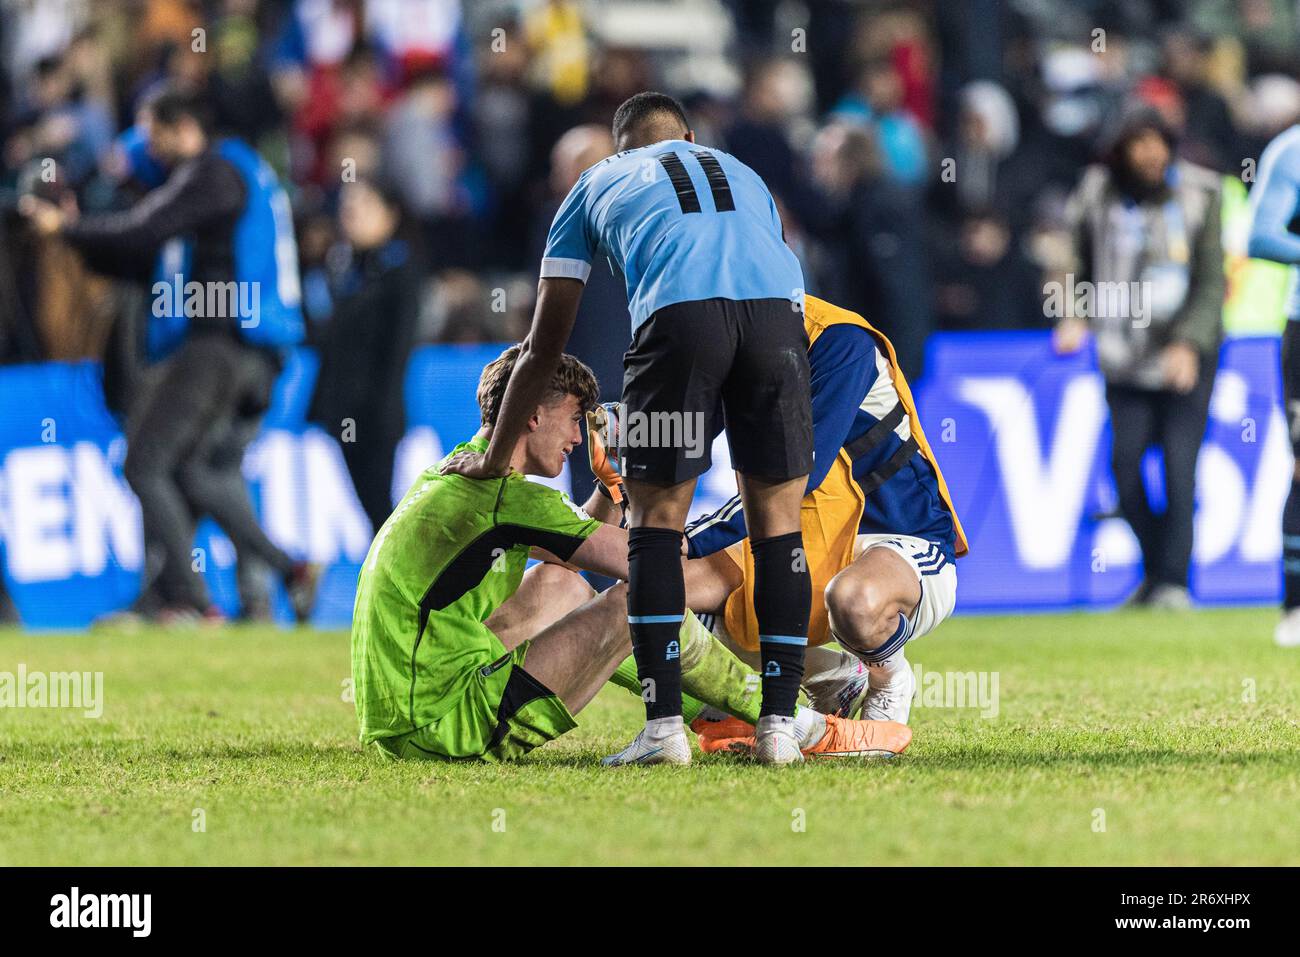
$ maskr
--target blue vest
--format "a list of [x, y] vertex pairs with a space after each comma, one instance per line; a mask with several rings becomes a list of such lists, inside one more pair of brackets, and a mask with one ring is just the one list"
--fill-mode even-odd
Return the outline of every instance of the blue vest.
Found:
[[[232, 319], [241, 338], [255, 346], [280, 349], [301, 343], [305, 336], [299, 279], [297, 250], [289, 201], [273, 170], [250, 146], [238, 140], [228, 138], [217, 145], [218, 154], [234, 166], [244, 183], [247, 195], [244, 209], [234, 229], [234, 278], [243, 290], [256, 290], [257, 315]], [[150, 360], [157, 361], [176, 349], [184, 339], [188, 325], [181, 297], [174, 297], [168, 308], [154, 310], [147, 334], [147, 349]], [[183, 287], [191, 265], [192, 241], [178, 236], [161, 249], [154, 280]]]

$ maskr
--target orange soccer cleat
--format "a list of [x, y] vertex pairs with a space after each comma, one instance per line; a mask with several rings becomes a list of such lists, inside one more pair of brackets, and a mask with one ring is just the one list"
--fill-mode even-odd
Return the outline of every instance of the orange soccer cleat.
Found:
[[[847, 719], [825, 715], [825, 731], [815, 744], [801, 749], [805, 757], [820, 758], [849, 757], [892, 757], [905, 751], [912, 739], [911, 729], [907, 725], [889, 721]], [[726, 753], [753, 754], [755, 743], [755, 727], [731, 716], [719, 721], [695, 720], [690, 727], [698, 736], [698, 743], [703, 753]]]
[[703, 718], [696, 718], [690, 725], [691, 730], [697, 734], [699, 747], [703, 753], [735, 752], [746, 753], [752, 752], [756, 727], [738, 718], [728, 715], [719, 720], [710, 720]]
[[818, 742], [810, 748], [804, 748], [803, 753], [809, 757], [892, 757], [905, 751], [912, 739], [912, 732], [908, 726], [897, 722], [887, 721], [846, 719], [828, 715], [826, 719], [826, 731]]

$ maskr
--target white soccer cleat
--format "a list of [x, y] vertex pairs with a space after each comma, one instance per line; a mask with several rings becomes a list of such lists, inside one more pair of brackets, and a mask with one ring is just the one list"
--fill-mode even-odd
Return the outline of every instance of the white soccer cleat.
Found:
[[1281, 647], [1300, 647], [1300, 608], [1295, 608], [1286, 612], [1276, 627], [1274, 635], [1275, 643]]
[[907, 725], [915, 690], [915, 676], [911, 667], [900, 653], [898, 666], [888, 669], [878, 666], [868, 666], [868, 688], [863, 702], [861, 716], [866, 720], [894, 722]]
[[691, 760], [691, 751], [689, 741], [684, 730], [680, 729], [665, 736], [652, 738], [647, 734], [647, 730], [643, 729], [628, 746], [616, 754], [605, 757], [601, 762], [603, 766], [612, 767], [636, 764], [647, 765], [663, 764], [688, 765]]
[[760, 718], [756, 730], [754, 749], [755, 756], [760, 763], [772, 765], [784, 765], [803, 761], [804, 757], [794, 733], [794, 719], [775, 716], [765, 716]]

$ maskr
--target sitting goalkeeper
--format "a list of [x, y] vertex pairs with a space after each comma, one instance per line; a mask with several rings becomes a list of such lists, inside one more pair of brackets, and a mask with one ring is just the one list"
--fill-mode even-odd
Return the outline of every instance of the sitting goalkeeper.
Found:
[[[394, 757], [511, 759], [576, 727], [574, 718], [631, 652], [624, 583], [596, 596], [574, 567], [626, 581], [628, 533], [617, 526], [618, 509], [597, 491], [586, 507], [606, 520], [595, 518], [558, 491], [526, 479], [525, 474], [555, 477], [581, 439], [583, 413], [595, 407], [598, 384], [588, 367], [566, 354], [514, 451], [507, 477], [479, 480], [428, 468], [417, 480], [377, 534], [360, 573], [353, 617], [352, 667], [361, 738]], [[701, 702], [749, 722], [757, 721], [759, 678], [688, 614], [680, 632], [683, 689]], [[911, 739], [907, 727], [886, 722], [843, 721], [802, 708], [799, 718], [806, 753], [823, 755], [903, 750]], [[484, 450], [520, 349], [515, 345], [483, 369], [477, 393], [483, 427], [475, 437], [452, 451]], [[637, 755], [634, 763], [660, 763], [658, 755]], [[529, 555], [544, 562], [524, 572]]]

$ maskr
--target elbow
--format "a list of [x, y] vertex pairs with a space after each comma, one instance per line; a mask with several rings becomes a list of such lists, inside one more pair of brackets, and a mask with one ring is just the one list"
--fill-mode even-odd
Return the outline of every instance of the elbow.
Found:
[[529, 336], [522, 342], [516, 365], [531, 368], [537, 367], [552, 368], [558, 364], [562, 355], [563, 345], [536, 341], [533, 337]]

